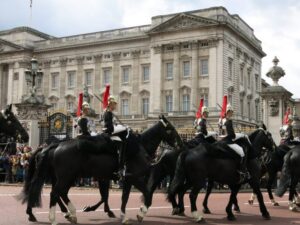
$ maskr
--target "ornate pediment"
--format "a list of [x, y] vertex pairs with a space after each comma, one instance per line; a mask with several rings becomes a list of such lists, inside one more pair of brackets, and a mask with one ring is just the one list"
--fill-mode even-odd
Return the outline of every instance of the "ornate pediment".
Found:
[[20, 46], [5, 40], [1, 39], [0, 40], [0, 53], [8, 52], [12, 52], [22, 50], [24, 50], [24, 48]]
[[190, 29], [207, 26], [216, 25], [218, 24], [215, 20], [202, 17], [184, 13], [177, 15], [166, 21], [154, 27], [148, 32], [149, 34], [154, 33], [166, 32], [173, 31], [188, 29]]

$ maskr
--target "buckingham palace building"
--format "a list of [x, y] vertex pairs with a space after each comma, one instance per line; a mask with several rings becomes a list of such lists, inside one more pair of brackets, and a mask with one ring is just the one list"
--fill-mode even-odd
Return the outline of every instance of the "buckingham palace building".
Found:
[[122, 121], [136, 129], [144, 129], [155, 120], [162, 113], [168, 116], [178, 128], [192, 127], [200, 99], [204, 98], [205, 105], [209, 107], [211, 126], [215, 127], [224, 95], [228, 95], [228, 100], [232, 105], [235, 111], [235, 121], [241, 129], [253, 127], [262, 117], [261, 100], [259, 94], [263, 84], [261, 77], [261, 60], [265, 55], [262, 49], [260, 40], [255, 37], [253, 29], [239, 15], [231, 14], [223, 7], [210, 8], [152, 17], [151, 24], [133, 27], [62, 37], [56, 37], [28, 27], [21, 27], [0, 31], [0, 108], [9, 103], [19, 103], [28, 90], [24, 72], [28, 68], [32, 57], [38, 60], [40, 68], [43, 72], [43, 76], [37, 80], [37, 91], [45, 96], [47, 104], [53, 105], [49, 111], [61, 111], [73, 113], [77, 107], [78, 95], [87, 86], [91, 99], [91, 107], [100, 115], [103, 110], [100, 103], [94, 94], [101, 97], [104, 92], [106, 83], [111, 85], [110, 93], [116, 96], [118, 100], [118, 109], [116, 113]]

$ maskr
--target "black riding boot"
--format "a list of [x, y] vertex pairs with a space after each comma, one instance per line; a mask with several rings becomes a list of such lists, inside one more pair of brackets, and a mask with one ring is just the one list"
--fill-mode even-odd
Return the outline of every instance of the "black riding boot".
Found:
[[240, 178], [240, 183], [242, 183], [250, 179], [251, 177], [249, 172], [247, 168], [247, 161], [246, 156], [242, 158], [241, 157], [240, 168], [240, 172], [239, 170]]

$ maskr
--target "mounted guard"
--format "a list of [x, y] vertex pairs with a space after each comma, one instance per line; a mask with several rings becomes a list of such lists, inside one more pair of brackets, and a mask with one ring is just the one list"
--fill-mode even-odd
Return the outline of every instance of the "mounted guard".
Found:
[[241, 138], [246, 138], [249, 142], [250, 146], [251, 144], [248, 138], [245, 134], [240, 133], [236, 134], [234, 130], [233, 125], [232, 117], [234, 112], [232, 106], [229, 104], [227, 104], [225, 117], [222, 121], [222, 128], [224, 125], [225, 129], [225, 137], [222, 138], [221, 142], [223, 142], [227, 144], [231, 149], [235, 151], [235, 153], [239, 155], [241, 159], [240, 164], [240, 170], [239, 172], [242, 178], [242, 180], [249, 179], [250, 175], [247, 169], [247, 158], [244, 151], [242, 147], [236, 143], [237, 140]]

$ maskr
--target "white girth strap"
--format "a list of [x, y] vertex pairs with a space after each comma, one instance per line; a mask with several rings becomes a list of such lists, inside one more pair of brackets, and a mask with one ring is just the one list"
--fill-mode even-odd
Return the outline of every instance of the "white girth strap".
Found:
[[243, 158], [245, 155], [242, 147], [237, 144], [228, 144], [229, 147], [233, 150], [239, 155]]

